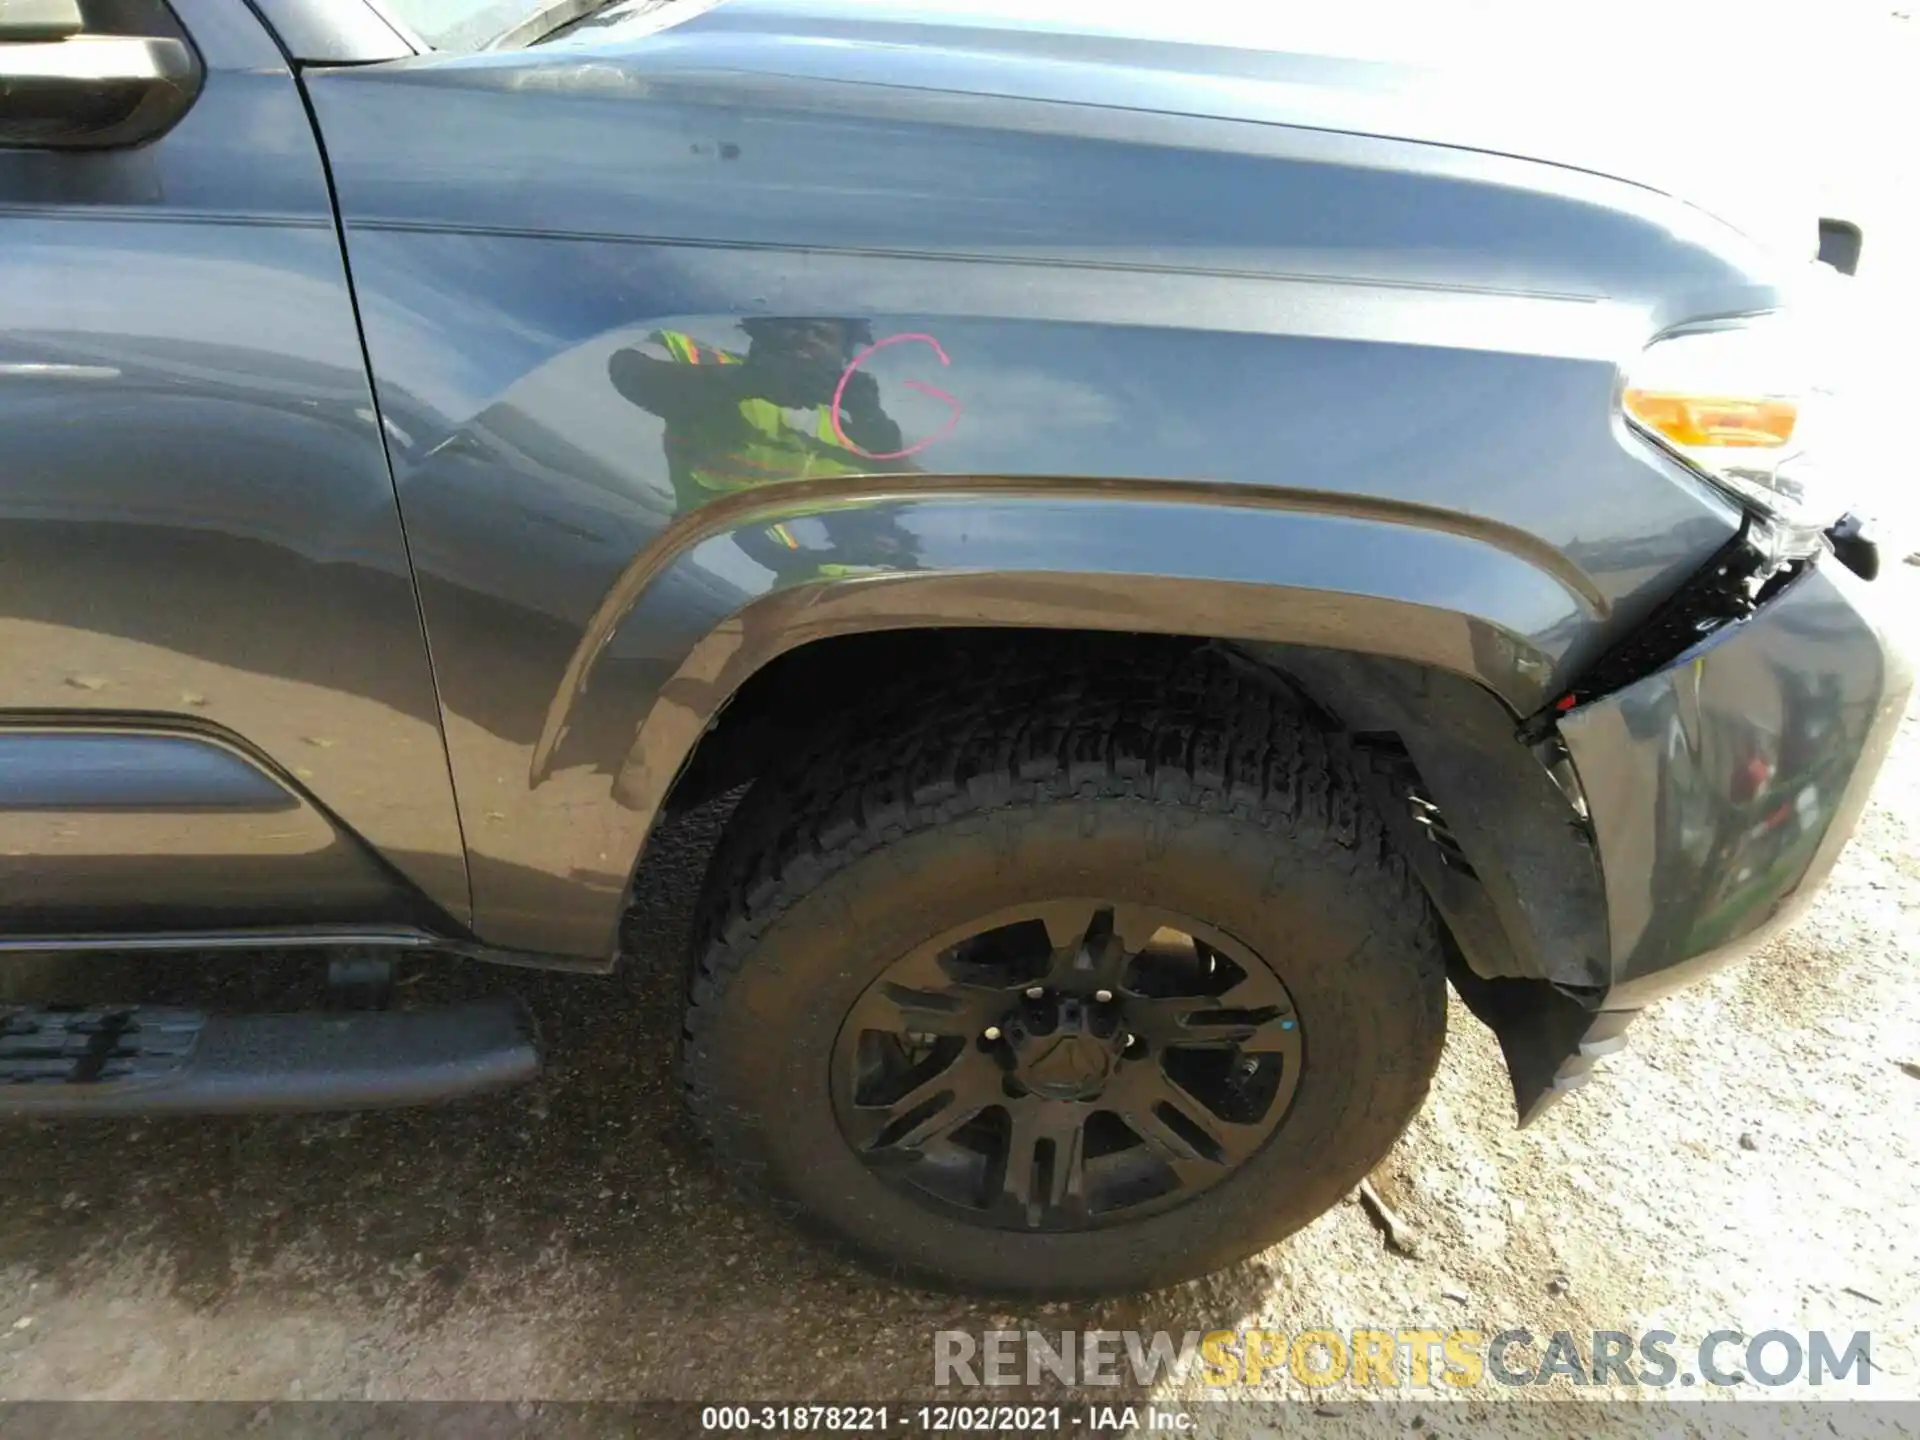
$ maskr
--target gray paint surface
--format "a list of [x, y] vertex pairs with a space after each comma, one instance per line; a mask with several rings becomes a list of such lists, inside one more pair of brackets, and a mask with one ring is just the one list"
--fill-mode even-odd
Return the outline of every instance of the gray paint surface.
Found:
[[1634, 1009], [1753, 949], [1803, 911], [1837, 860], [1896, 732], [1913, 680], [1912, 662], [1884, 635], [1886, 601], [1841, 567], [1830, 563], [1799, 579], [1767, 608], [1659, 673], [1563, 719], [1560, 727], [1586, 786], [1605, 870], [1613, 956], [1611, 1006]]
[[[1675, 315], [1765, 307], [1779, 292], [1743, 240], [1693, 210], [1637, 187], [1521, 160], [1271, 123], [1249, 91], [1192, 68], [1082, 69], [1064, 40], [1060, 99], [1029, 100], [1033, 46], [938, 27], [914, 30], [911, 49], [808, 45], [823, 21], [792, 7], [732, 4], [655, 35], [588, 27], [550, 48], [315, 73], [309, 82], [330, 157], [447, 713], [454, 767], [474, 853], [476, 929], [504, 944], [577, 951], [608, 947], [628, 874], [678, 737], [706, 720], [660, 703], [722, 621], [785, 592], [886, 581], [892, 621], [959, 623], [951, 610], [917, 601], [912, 581], [959, 575], [1087, 575], [1085, 594], [1027, 598], [993, 623], [1122, 625], [1110, 598], [1144, 575], [1191, 583], [1145, 627], [1245, 638], [1309, 639], [1273, 614], [1334, 616], [1376, 601], [1388, 615], [1361, 627], [1402, 652], [1473, 675], [1522, 712], [1536, 706], [1733, 532], [1732, 508], [1610, 421], [1617, 363]], [[701, 421], [700, 389], [761, 382], [804, 427], [833, 417], [835, 383], [849, 367], [871, 376], [870, 403], [907, 455], [866, 465], [776, 468], [734, 488], [704, 490], [675, 468]], [[620, 375], [659, 374], [666, 331], [733, 358], [652, 396]], [[820, 354], [766, 329], [826, 328]], [[1264, 584], [1300, 598], [1285, 607], [1234, 587]]]
[[[181, 7], [210, 70], [202, 103], [164, 142], [83, 168], [50, 156], [0, 156], [16, 349], [0, 404], [26, 458], [0, 510], [0, 541], [23, 568], [10, 622], [28, 642], [15, 708], [182, 714], [244, 738], [482, 942], [555, 956], [609, 957], [632, 869], [686, 755], [745, 678], [794, 646], [863, 630], [976, 624], [1145, 630], [1357, 651], [1463, 675], [1520, 717], [1552, 699], [1734, 533], [1735, 507], [1618, 422], [1618, 365], [1673, 322], [1764, 310], [1793, 298], [1792, 265], [1546, 128], [1520, 135], [1478, 96], [1396, 65], [1024, 16], [829, 0], [732, 0], [671, 26], [618, 5], [541, 48], [306, 71], [325, 169], [294, 83], [252, 18], [227, 0]], [[1692, 704], [1733, 735], [1742, 704], [1791, 708], [1777, 743], [1826, 734], [1851, 767], [1801, 803], [1808, 832], [1839, 835], [1903, 677], [1847, 594], [1818, 576], [1707, 658]], [[1672, 740], [1687, 701], [1674, 671], [1587, 709], [1568, 734], [1583, 772], [1664, 777], [1653, 790], [1605, 780], [1609, 918], [1620, 979], [1658, 971], [1700, 937], [1633, 924], [1634, 875], [1699, 874], [1731, 858], [1647, 810], [1647, 794], [1692, 794], [1741, 835], [1719, 755]], [[93, 312], [53, 297], [77, 233], [101, 282]], [[1827, 651], [1781, 638], [1818, 607]], [[1839, 689], [1791, 690], [1835, 656]]]
[[[235, 0], [181, 0], [177, 10], [206, 66], [205, 89], [178, 127], [145, 148], [95, 154], [0, 151], [0, 431], [7, 439], [0, 503], [0, 644], [9, 658], [3, 701], [7, 711], [172, 715], [239, 735], [293, 775], [453, 918], [468, 912], [464, 861], [423, 638], [319, 150], [297, 86], [267, 31]], [[300, 912], [305, 870], [297, 861], [205, 868], [193, 857], [169, 864], [167, 829], [139, 835], [122, 827], [100, 843], [162, 849], [117, 855], [142, 880], [101, 896], [87, 929], [141, 928], [153, 920], [141, 907], [179, 879], [168, 913], [187, 925], [266, 910]], [[9, 906], [0, 929], [32, 924], [29, 913]], [[0, 874], [25, 883], [19, 862], [0, 859]], [[361, 900], [388, 887], [360, 881]]]

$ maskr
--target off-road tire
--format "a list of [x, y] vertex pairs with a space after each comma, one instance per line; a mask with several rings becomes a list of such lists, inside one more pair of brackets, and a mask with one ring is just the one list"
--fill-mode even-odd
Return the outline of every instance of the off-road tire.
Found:
[[[1434, 914], [1331, 741], [1281, 690], [1220, 653], [1182, 643], [1130, 639], [1068, 648], [960, 646], [939, 671], [883, 686], [754, 785], [728, 827], [711, 870], [686, 1014], [682, 1068], [690, 1110], [725, 1167], [788, 1214], [887, 1274], [976, 1290], [1054, 1295], [1148, 1291], [1216, 1270], [1271, 1245], [1338, 1203], [1384, 1156], [1423, 1101], [1443, 1043], [1445, 1015], [1443, 954]], [[1027, 900], [1090, 892], [1201, 917], [1260, 954], [1296, 1000], [1306, 1054], [1298, 1089], [1280, 1127], [1240, 1169], [1179, 1207], [1138, 1221], [1066, 1233], [1026, 1233], [963, 1223], [881, 1182], [855, 1155], [837, 1125], [829, 1091], [829, 1058], [848, 1007], [890, 962], [944, 929]]]

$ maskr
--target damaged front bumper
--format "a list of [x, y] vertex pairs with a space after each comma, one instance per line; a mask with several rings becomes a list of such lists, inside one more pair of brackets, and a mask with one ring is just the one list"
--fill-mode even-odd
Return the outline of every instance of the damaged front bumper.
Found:
[[1726, 621], [1652, 673], [1595, 696], [1577, 690], [1552, 725], [1578, 778], [1603, 885], [1607, 940], [1606, 981], [1560, 1017], [1562, 1033], [1546, 1042], [1564, 1057], [1522, 1114], [1530, 1119], [1554, 1094], [1580, 1082], [1594, 1057], [1616, 1046], [1635, 1011], [1730, 961], [1745, 956], [1797, 916], [1827, 876], [1861, 812], [1902, 715], [1914, 679], [1912, 667], [1877, 619], [1886, 597], [1829, 557], [1775, 578], [1745, 617]]
[[1831, 536], [1816, 555], [1781, 547], [1771, 531], [1753, 520], [1633, 631], [1581, 671], [1568, 691], [1519, 726], [1503, 702], [1467, 676], [1343, 652], [1272, 646], [1256, 655], [1290, 678], [1339, 731], [1386, 827], [1444, 922], [1454, 989], [1500, 1041], [1523, 1125], [1586, 1077], [1596, 1057], [1621, 1046], [1629, 1023], [1649, 1002], [1756, 948], [1810, 900], [1854, 827], [1914, 684], [1912, 667], [1881, 626], [1890, 587], [1867, 583]]
[[1558, 727], [1585, 794], [1605, 882], [1612, 974], [1608, 1008], [1636, 1008], [1749, 951], [1795, 916], [1827, 875], [1861, 812], [1914, 684], [1912, 666], [1875, 618], [1884, 598], [1835, 563], [1808, 567], [1744, 620], [1724, 627], [1654, 674], [1560, 716]]

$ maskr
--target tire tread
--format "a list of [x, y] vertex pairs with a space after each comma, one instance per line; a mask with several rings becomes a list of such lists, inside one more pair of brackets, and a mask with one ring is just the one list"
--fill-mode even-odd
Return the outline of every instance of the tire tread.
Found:
[[1444, 1006], [1431, 1002], [1444, 975], [1443, 945], [1428, 900], [1364, 795], [1339, 736], [1328, 732], [1277, 683], [1207, 646], [1142, 637], [1118, 637], [1110, 644], [957, 647], [950, 661], [880, 685], [857, 707], [816, 728], [780, 768], [756, 781], [733, 818], [710, 867], [690, 981], [682, 1047], [684, 1097], [696, 1124], [733, 1175], [754, 1184], [766, 1167], [753, 1146], [757, 1118], [731, 1113], [708, 1080], [708, 1033], [760, 937], [791, 907], [869, 852], [922, 830], [961, 821], [989, 826], [1004, 813], [1077, 800], [1132, 799], [1164, 810], [1170, 826], [1193, 810], [1230, 815], [1322, 852], [1367, 899], [1376, 927], [1406, 957], [1403, 999], [1421, 1014], [1419, 1053], [1393, 1057], [1432, 1074], [1444, 1030]]

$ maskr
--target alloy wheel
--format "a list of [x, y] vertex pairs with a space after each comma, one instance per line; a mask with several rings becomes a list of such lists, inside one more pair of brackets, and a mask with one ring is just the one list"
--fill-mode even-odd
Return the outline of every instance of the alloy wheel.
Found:
[[1291, 997], [1271, 967], [1234, 939], [1172, 911], [1097, 900], [1062, 900], [997, 914], [925, 944], [889, 966], [854, 1003], [835, 1042], [831, 1078], [836, 1119], [847, 1143], [876, 1174], [916, 1199], [991, 1227], [1035, 1231], [1079, 1231], [1168, 1209], [1221, 1181], [1249, 1158], [1282, 1122], [1299, 1082], [1305, 1039]]

